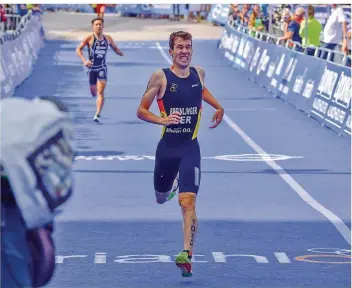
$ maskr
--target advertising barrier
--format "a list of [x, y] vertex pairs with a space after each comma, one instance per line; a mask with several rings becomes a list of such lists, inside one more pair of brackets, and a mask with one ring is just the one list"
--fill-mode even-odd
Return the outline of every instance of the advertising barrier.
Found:
[[[279, 97], [280, 93], [285, 89], [287, 81], [292, 77], [290, 73], [294, 62], [294, 55], [292, 51], [288, 50], [283, 47], [275, 47], [275, 45], [257, 40], [254, 41], [257, 42], [257, 46], [253, 60], [250, 66], [250, 71], [254, 78], [254, 82], [257, 83], [263, 87], [266, 87], [275, 97]], [[273, 47], [278, 48], [273, 50]]]
[[36, 62], [39, 53], [44, 44], [43, 29], [39, 16], [32, 16], [30, 20], [26, 24], [26, 25], [16, 38], [8, 41], [5, 41], [0, 45], [1, 49], [0, 76], [1, 94], [1, 98], [11, 97], [13, 95], [15, 88], [23, 82], [31, 73]]
[[210, 13], [208, 15], [207, 20], [212, 23], [224, 26], [227, 22], [230, 11], [230, 5], [228, 4], [213, 4], [211, 7]]
[[253, 40], [252, 42], [250, 38], [248, 35], [244, 34], [241, 35], [241, 33], [237, 31], [234, 31], [236, 36], [234, 43], [234, 46], [236, 49], [232, 51], [234, 55], [233, 67], [243, 70], [245, 74], [248, 70], [248, 75], [246, 76], [249, 76], [249, 68], [253, 57], [255, 52], [256, 44]]
[[[323, 122], [324, 125], [342, 134], [345, 132], [350, 133], [350, 125], [347, 121], [350, 115], [351, 93], [351, 70], [346, 67], [340, 67], [328, 62], [325, 66], [323, 71], [320, 75], [320, 80], [317, 87], [313, 103], [311, 110], [312, 116]], [[347, 129], [347, 131], [343, 130]]]
[[231, 66], [238, 69], [254, 82], [265, 88], [275, 96], [289, 103], [326, 126], [342, 135], [351, 137], [351, 91], [352, 85], [350, 68], [315, 57], [306, 55], [275, 44], [270, 42], [261, 41], [230, 26], [226, 25], [218, 47]]
[[287, 93], [287, 97], [291, 103], [299, 109], [309, 114], [311, 113], [311, 109], [313, 102], [313, 96], [317, 89], [319, 80], [316, 75], [322, 75], [325, 67], [325, 62], [321, 60], [314, 57], [310, 57], [301, 54], [295, 53], [296, 64], [295, 67], [294, 75], [291, 80], [288, 84]]

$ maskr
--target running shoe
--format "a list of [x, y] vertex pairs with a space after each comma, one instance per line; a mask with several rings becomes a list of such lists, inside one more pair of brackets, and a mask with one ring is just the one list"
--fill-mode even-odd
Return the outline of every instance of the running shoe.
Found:
[[192, 275], [192, 268], [191, 257], [190, 257], [188, 252], [187, 251], [183, 251], [178, 254], [176, 258], [176, 266], [180, 269], [182, 273], [182, 277], [191, 277]]
[[99, 122], [100, 115], [98, 114], [96, 114], [93, 119], [94, 121], [99, 123], [100, 121]]

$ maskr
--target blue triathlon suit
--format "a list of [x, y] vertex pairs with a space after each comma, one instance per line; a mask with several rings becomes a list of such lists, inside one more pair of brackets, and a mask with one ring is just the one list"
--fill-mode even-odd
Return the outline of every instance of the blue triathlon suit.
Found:
[[190, 67], [190, 75], [186, 78], [180, 78], [173, 73], [169, 68], [163, 70], [166, 76], [167, 82], [166, 90], [162, 98], [157, 100], [160, 111], [162, 117], [167, 117], [172, 113], [177, 111], [181, 113], [181, 120], [179, 124], [173, 124], [167, 127], [165, 125], [162, 130], [162, 135], [156, 150], [154, 177], [154, 187], [157, 192], [167, 192], [171, 191], [174, 179], [179, 171], [179, 192], [192, 192], [197, 194], [199, 189], [201, 177], [201, 158], [200, 149], [197, 136], [201, 118], [202, 108], [202, 94], [203, 88], [197, 71], [194, 67]]
[[89, 81], [90, 85], [95, 85], [97, 84], [97, 80], [107, 81], [107, 75], [106, 56], [109, 44], [105, 36], [103, 36], [103, 40], [98, 40], [94, 34], [94, 40], [92, 46], [88, 48], [89, 59], [92, 63], [92, 65], [89, 69], [87, 73], [88, 73]]

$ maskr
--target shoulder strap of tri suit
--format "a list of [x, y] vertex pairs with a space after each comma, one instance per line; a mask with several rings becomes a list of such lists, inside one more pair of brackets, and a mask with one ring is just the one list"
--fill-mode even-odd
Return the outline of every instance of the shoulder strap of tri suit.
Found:
[[191, 66], [190, 69], [190, 73], [199, 78], [199, 76], [198, 72], [195, 67]]
[[164, 68], [162, 69], [166, 77], [167, 79], [170, 72], [170, 69], [168, 68]]
[[[88, 43], [87, 44], [88, 48], [92, 47], [90, 45], [90, 36], [88, 39]], [[94, 34], [92, 34], [92, 35], [94, 39]], [[94, 44], [94, 41], [93, 42]]]

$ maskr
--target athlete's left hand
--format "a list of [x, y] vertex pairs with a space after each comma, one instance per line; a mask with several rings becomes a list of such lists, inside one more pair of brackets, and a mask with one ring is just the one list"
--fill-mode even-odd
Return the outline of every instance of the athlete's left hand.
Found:
[[216, 128], [222, 121], [224, 114], [224, 110], [223, 108], [219, 108], [214, 114], [212, 118], [212, 122], [216, 122], [211, 126], [209, 128], [211, 129]]

